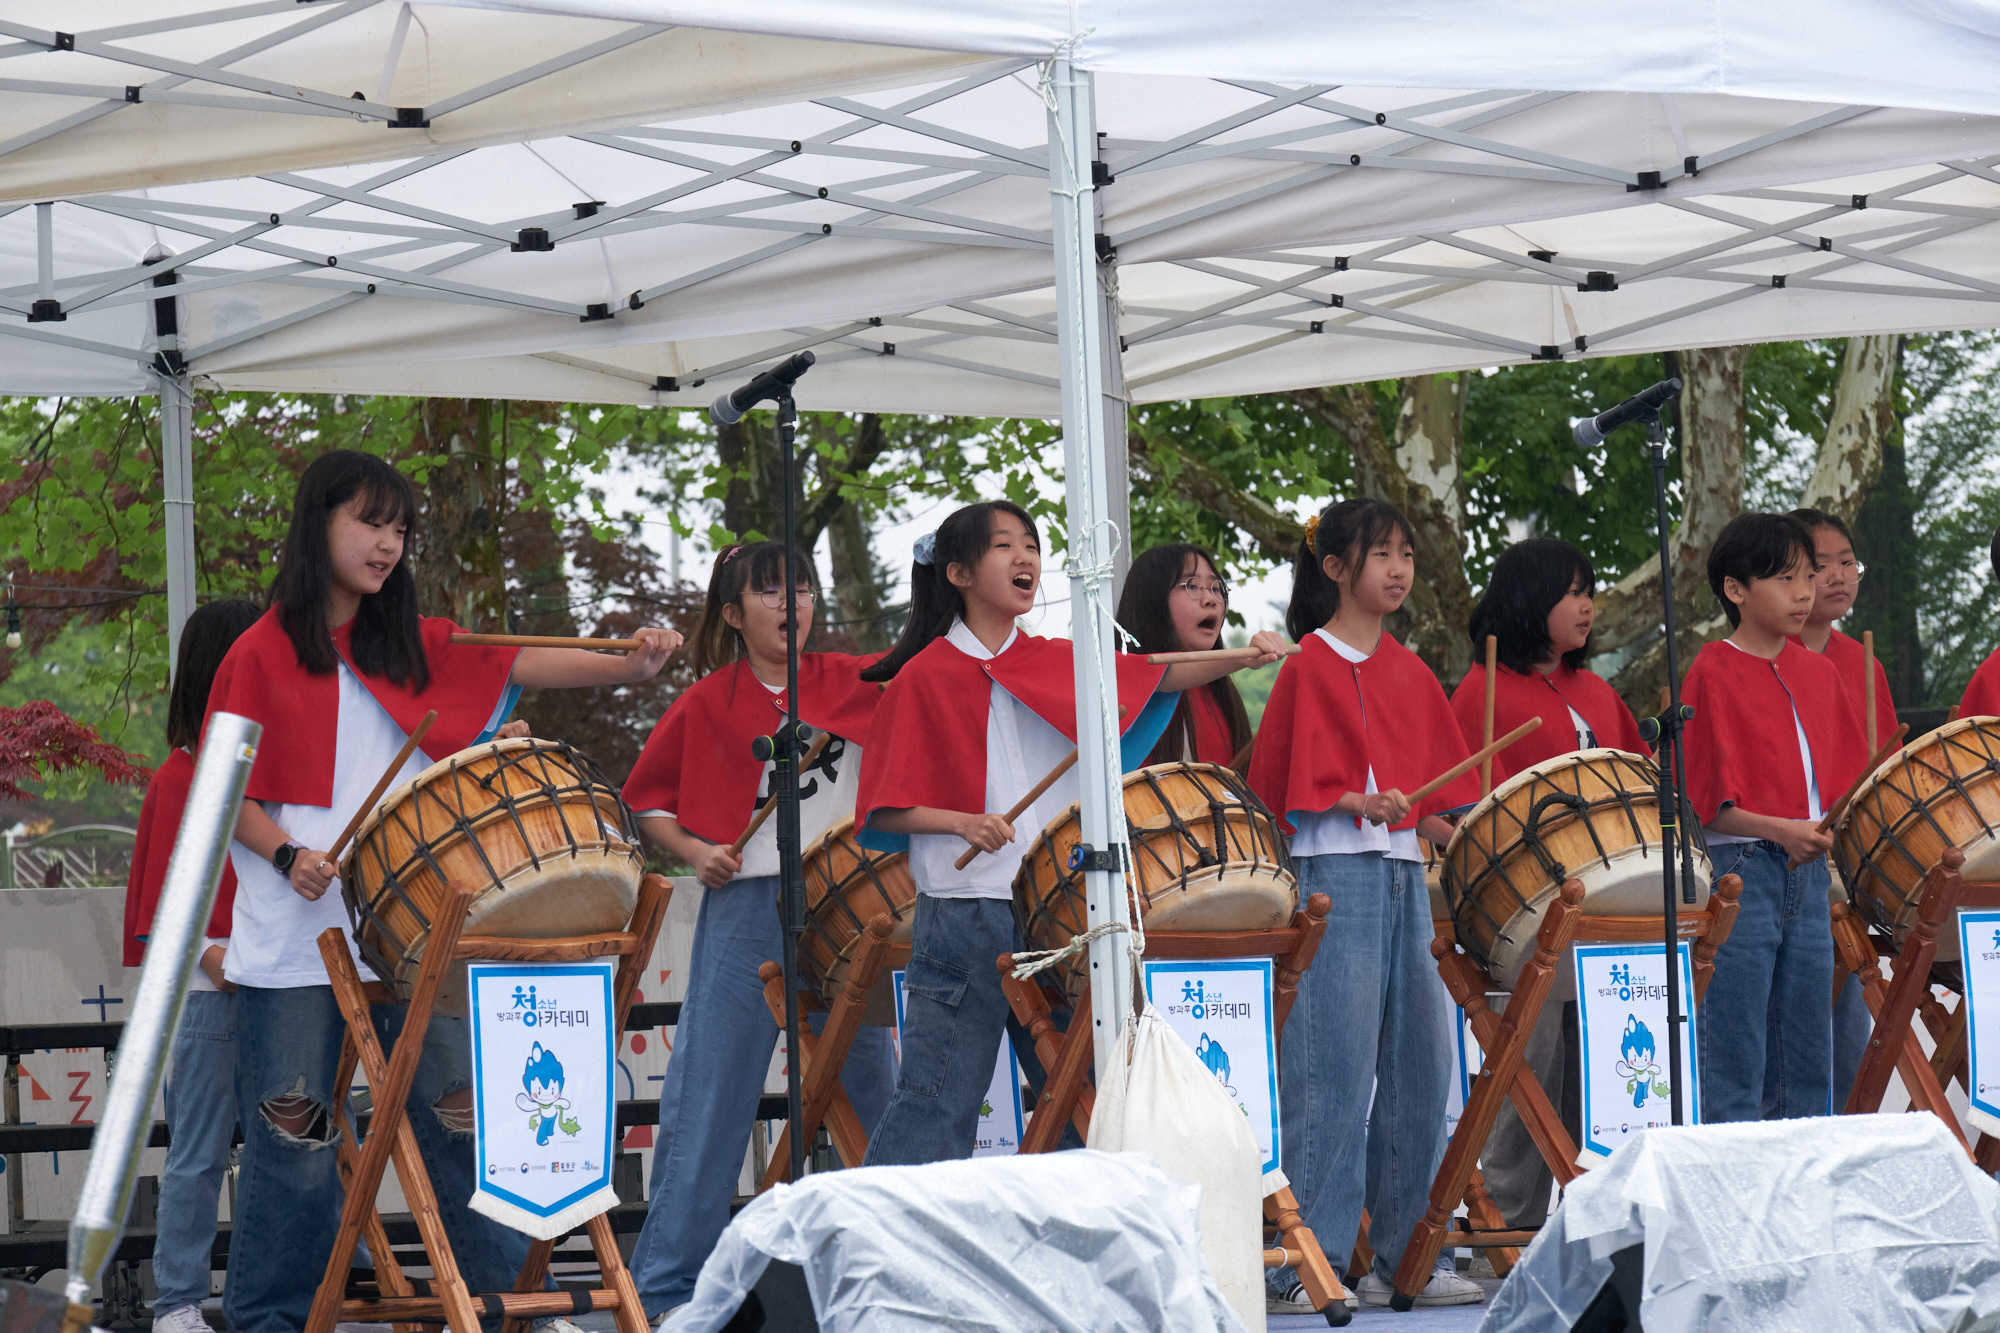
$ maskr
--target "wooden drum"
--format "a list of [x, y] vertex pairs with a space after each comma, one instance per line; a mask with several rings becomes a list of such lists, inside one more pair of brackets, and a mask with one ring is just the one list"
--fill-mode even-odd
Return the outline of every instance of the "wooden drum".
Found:
[[[911, 937], [917, 891], [904, 853], [876, 853], [861, 846], [854, 836], [852, 815], [829, 827], [802, 854], [807, 916], [798, 951], [799, 972], [830, 1007], [840, 993], [870, 920], [885, 913], [896, 923], [890, 942], [907, 944]], [[890, 978], [886, 973], [869, 995], [862, 1021], [875, 1026], [893, 1026], [895, 1018]]]
[[[1832, 857], [1848, 887], [1850, 904], [1868, 924], [1890, 934], [1899, 949], [1918, 912], [1924, 878], [1939, 863], [1946, 848], [1957, 847], [1966, 854], [1961, 873], [1966, 882], [2000, 879], [2000, 717], [1961, 718], [1916, 739], [1876, 769], [1858, 789], [1836, 834]], [[1952, 927], [1938, 933], [1937, 960], [1947, 962], [1959, 960], [1959, 933]]]
[[[1575, 878], [1584, 885], [1583, 912], [1596, 916], [1654, 916], [1662, 911], [1661, 835], [1657, 807], [1657, 768], [1651, 759], [1617, 750], [1593, 749], [1561, 756], [1516, 774], [1479, 803], [1457, 827], [1445, 851], [1442, 880], [1459, 944], [1504, 988], [1511, 989], [1534, 949], [1538, 927], [1566, 879]], [[1694, 860], [1696, 883], [1705, 890], [1711, 874], [1706, 852], [1698, 850]]]
[[[1123, 795], [1135, 865], [1127, 880], [1148, 929], [1179, 932], [1266, 930], [1287, 925], [1298, 907], [1298, 891], [1288, 852], [1272, 817], [1238, 774], [1217, 765], [1177, 762], [1146, 767], [1124, 776]], [[1075, 804], [1043, 830], [1015, 880], [1015, 910], [1029, 950], [1057, 950], [1088, 928], [1083, 871], [1071, 869], [1071, 856], [1081, 841], [1079, 808]], [[1066, 964], [1065, 987], [1073, 997], [1081, 992], [1087, 960], [1080, 955]]]
[[[433, 921], [446, 902], [447, 884], [476, 886], [463, 934], [535, 939], [623, 930], [634, 908], [644, 862], [633, 815], [593, 762], [564, 742], [521, 737], [471, 747], [435, 764], [387, 796], [362, 825], [340, 869], [342, 889], [363, 958], [405, 1000], [411, 992]], [[459, 965], [441, 987], [440, 1012], [464, 1013], [464, 967]]]

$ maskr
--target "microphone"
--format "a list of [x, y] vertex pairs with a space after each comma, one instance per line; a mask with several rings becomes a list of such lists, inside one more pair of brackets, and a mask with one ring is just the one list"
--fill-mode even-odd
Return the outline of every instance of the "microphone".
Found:
[[1676, 395], [1683, 383], [1676, 377], [1657, 383], [1615, 407], [1596, 416], [1579, 421], [1572, 427], [1575, 442], [1585, 447], [1593, 447], [1602, 442], [1607, 435], [1619, 427], [1647, 416]]
[[815, 364], [816, 359], [812, 351], [803, 351], [760, 373], [747, 384], [714, 400], [710, 410], [713, 420], [719, 425], [733, 425], [751, 408], [766, 399], [780, 396]]

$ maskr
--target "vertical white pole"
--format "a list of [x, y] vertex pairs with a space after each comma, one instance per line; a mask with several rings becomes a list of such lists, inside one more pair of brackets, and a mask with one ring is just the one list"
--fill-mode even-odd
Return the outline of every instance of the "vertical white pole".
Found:
[[182, 629], [195, 608], [195, 557], [193, 523], [194, 508], [192, 462], [192, 402], [186, 373], [158, 375], [162, 435], [164, 486], [164, 526], [168, 620], [168, 651], [170, 664], [176, 663]]
[[[1094, 94], [1091, 75], [1058, 58], [1050, 66], [1049, 154], [1061, 372], [1071, 605], [1075, 655], [1081, 832], [1084, 845], [1098, 852], [1125, 848], [1126, 834], [1122, 800], [1116, 677], [1113, 671], [1113, 551], [1117, 538], [1107, 521], [1110, 505], [1104, 434], [1105, 308], [1099, 285], [1091, 159], [1095, 157]], [[1096, 1066], [1100, 1081], [1132, 1000], [1127, 934], [1106, 934], [1091, 943], [1089, 957]], [[1085, 874], [1088, 923], [1093, 928], [1127, 918], [1123, 871], [1093, 870]]]

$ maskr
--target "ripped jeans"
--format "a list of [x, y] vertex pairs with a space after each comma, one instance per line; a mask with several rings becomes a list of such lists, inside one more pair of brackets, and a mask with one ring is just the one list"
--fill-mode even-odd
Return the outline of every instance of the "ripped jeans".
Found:
[[[348, 1090], [332, 1088], [345, 1029], [330, 986], [271, 989], [243, 986], [236, 996], [236, 1101], [244, 1142], [235, 1207], [223, 1314], [232, 1333], [291, 1333], [303, 1329], [335, 1239], [342, 1197], [329, 1104]], [[410, 1124], [429, 1174], [458, 1264], [474, 1293], [510, 1290], [531, 1243], [527, 1237], [471, 1212], [466, 1205], [474, 1190], [470, 1099], [462, 1094], [471, 1087], [469, 1040], [465, 1020], [432, 1016], [407, 1102]], [[390, 1050], [407, 1011], [398, 1005], [373, 1008], [377, 1039]]]

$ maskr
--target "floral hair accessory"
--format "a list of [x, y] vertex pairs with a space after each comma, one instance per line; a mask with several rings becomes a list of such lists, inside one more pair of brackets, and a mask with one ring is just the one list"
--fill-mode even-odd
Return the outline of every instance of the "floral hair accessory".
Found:
[[1316, 535], [1321, 523], [1321, 515], [1316, 513], [1306, 521], [1304, 529], [1304, 540], [1313, 551], [1317, 553]]
[[932, 565], [934, 561], [934, 553], [937, 534], [933, 531], [920, 536], [913, 544], [912, 552], [915, 563], [926, 566]]

